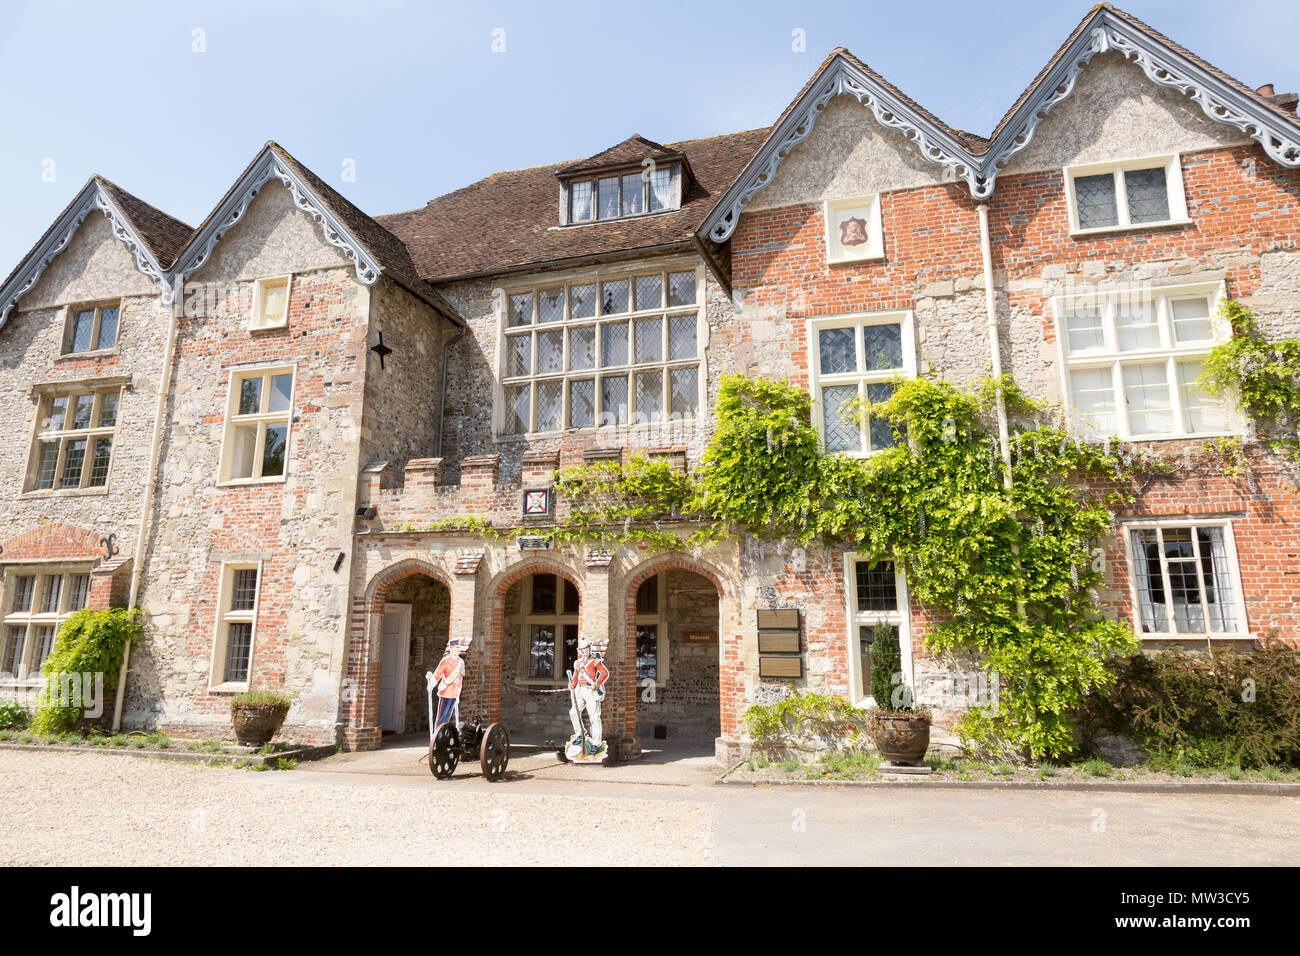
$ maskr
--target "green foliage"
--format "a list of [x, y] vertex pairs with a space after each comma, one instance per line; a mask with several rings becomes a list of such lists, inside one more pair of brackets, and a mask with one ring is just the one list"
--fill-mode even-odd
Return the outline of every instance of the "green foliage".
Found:
[[1085, 725], [1089, 738], [1101, 731], [1124, 735], [1152, 753], [1152, 766], [1218, 768], [1235, 766], [1253, 768], [1282, 763], [1300, 764], [1300, 653], [1277, 641], [1269, 639], [1250, 653], [1213, 648], [1207, 652], [1187, 652], [1177, 647], [1150, 656], [1138, 655], [1111, 664], [1115, 682], [1088, 701]]
[[1289, 450], [1293, 456], [1300, 454], [1300, 443], [1297, 439], [1297, 415], [1300, 411], [1300, 339], [1270, 341], [1258, 330], [1254, 314], [1233, 300], [1225, 300], [1220, 313], [1231, 325], [1234, 336], [1214, 348], [1206, 360], [1200, 382], [1211, 393], [1233, 395], [1241, 409], [1269, 432], [1264, 438], [1269, 445]]
[[275, 691], [249, 691], [234, 696], [231, 700], [232, 711], [237, 708], [244, 707], [270, 708], [280, 710], [287, 713], [291, 705], [291, 699], [283, 693]]
[[30, 715], [26, 707], [17, 701], [9, 699], [0, 699], [0, 729], [9, 730], [23, 730], [27, 728], [30, 722]]
[[833, 741], [845, 735], [853, 740], [866, 726], [866, 712], [853, 706], [841, 698], [814, 693], [804, 693], [790, 696], [771, 706], [753, 704], [742, 715], [751, 736], [761, 749], [776, 750], [800, 736], [813, 736]]
[[900, 700], [897, 705], [891, 700], [895, 688], [893, 676], [901, 671], [901, 659], [899, 643], [895, 629], [887, 621], [875, 626], [871, 655], [870, 689], [877, 708], [884, 710], [910, 710], [910, 700]]
[[46, 681], [46, 694], [32, 719], [32, 729], [39, 733], [63, 733], [73, 730], [82, 719], [83, 707], [59, 706], [60, 675], [103, 674], [104, 710], [110, 710], [120, 671], [128, 643], [139, 640], [142, 632], [141, 613], [137, 609], [114, 608], [105, 610], [82, 609], [69, 616], [60, 627], [51, 653], [41, 668]]

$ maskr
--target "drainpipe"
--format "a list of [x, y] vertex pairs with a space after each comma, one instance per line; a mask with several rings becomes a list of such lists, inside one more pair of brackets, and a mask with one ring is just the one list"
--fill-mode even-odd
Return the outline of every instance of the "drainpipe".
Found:
[[452, 346], [467, 334], [468, 327], [463, 328], [444, 345], [444, 351], [440, 387], [440, 396], [437, 441], [436, 445], [438, 458], [442, 458], [443, 448], [443, 423], [445, 407], [447, 368], [449, 354]]
[[995, 402], [1000, 448], [1003, 461], [1003, 472], [1004, 486], [1008, 489], [1012, 487], [1011, 456], [1009, 442], [1009, 427], [1002, 385], [1002, 363], [1001, 359], [999, 329], [993, 280], [992, 255], [987, 203], [981, 202], [977, 207], [979, 220], [981, 253], [985, 283], [985, 299], [988, 335], [991, 353], [992, 373], [995, 379]]
[[[159, 451], [175, 349], [178, 321], [182, 306], [181, 290], [178, 286], [171, 310], [164, 360], [158, 386], [158, 394], [149, 459], [151, 472], [146, 484], [132, 566], [127, 604], [128, 608], [135, 608], [141, 581], [145, 547], [151, 526], [152, 509], [159, 472]], [[118, 677], [112, 725], [115, 734], [120, 728], [131, 646], [128, 640]]]

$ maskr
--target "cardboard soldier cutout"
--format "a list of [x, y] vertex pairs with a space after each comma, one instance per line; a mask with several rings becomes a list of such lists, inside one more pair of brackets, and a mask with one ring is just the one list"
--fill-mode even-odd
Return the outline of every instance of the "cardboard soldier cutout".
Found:
[[595, 648], [589, 638], [581, 637], [578, 643], [578, 657], [573, 671], [568, 673], [571, 702], [570, 716], [575, 734], [565, 748], [565, 756], [573, 763], [601, 763], [607, 757], [607, 744], [603, 737], [601, 709], [609, 673], [600, 651]]
[[[462, 690], [465, 665], [461, 657], [470, 641], [452, 637], [448, 642], [444, 655], [433, 672], [426, 672], [426, 682], [429, 698], [431, 740], [438, 727], [448, 723], [456, 724], [459, 720], [459, 700]], [[438, 707], [435, 715], [433, 704], [433, 692], [436, 685], [437, 691]]]

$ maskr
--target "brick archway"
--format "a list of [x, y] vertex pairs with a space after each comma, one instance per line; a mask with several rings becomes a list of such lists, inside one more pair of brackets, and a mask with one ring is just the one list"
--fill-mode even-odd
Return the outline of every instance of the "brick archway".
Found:
[[490, 584], [491, 606], [489, 627], [484, 650], [485, 654], [483, 672], [476, 680], [476, 688], [487, 719], [493, 722], [502, 718], [502, 697], [504, 673], [505, 618], [505, 601], [510, 589], [517, 583], [534, 574], [555, 574], [573, 584], [579, 595], [580, 615], [584, 615], [587, 602], [582, 576], [574, 569], [556, 560], [543, 558], [532, 558], [503, 570]]
[[380, 659], [383, 621], [388, 591], [398, 582], [414, 576], [426, 576], [453, 593], [451, 580], [444, 570], [428, 562], [416, 559], [408, 559], [396, 563], [380, 571], [372, 578], [363, 595], [354, 598], [344, 683], [344, 702], [347, 708], [344, 741], [349, 750], [378, 749], [382, 739], [380, 720]]
[[[723, 574], [710, 564], [681, 554], [668, 554], [651, 558], [632, 569], [624, 578], [624, 613], [623, 660], [636, 661], [636, 597], [640, 586], [658, 574], [674, 569], [688, 571], [709, 581], [717, 591], [718, 607], [720, 733], [724, 739], [739, 733], [739, 703], [743, 698], [743, 680], [739, 657], [739, 622], [733, 607], [734, 595]], [[613, 693], [614, 711], [611, 715], [611, 726], [617, 726], [623, 738], [635, 741], [634, 747], [639, 753], [639, 740], [636, 735], [638, 686], [635, 670], [624, 667]], [[734, 624], [735, 638], [728, 643], [726, 631], [729, 623]]]

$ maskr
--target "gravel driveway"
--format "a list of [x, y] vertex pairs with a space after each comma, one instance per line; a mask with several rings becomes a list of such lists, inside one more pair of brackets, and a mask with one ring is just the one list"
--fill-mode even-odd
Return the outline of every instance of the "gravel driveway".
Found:
[[[709, 862], [710, 808], [707, 802], [449, 791], [433, 787], [377, 787], [342, 783], [329, 786], [284, 786], [249, 771], [114, 756], [0, 751], [0, 865], [79, 865], [195, 864], [274, 865], [585, 864], [595, 860], [614, 865], [696, 865]], [[636, 841], [617, 838], [634, 832]]]

